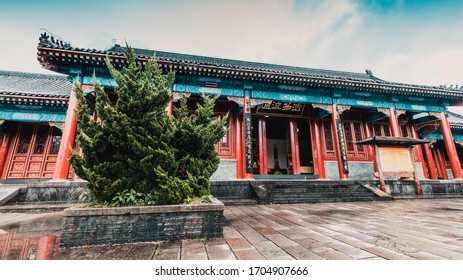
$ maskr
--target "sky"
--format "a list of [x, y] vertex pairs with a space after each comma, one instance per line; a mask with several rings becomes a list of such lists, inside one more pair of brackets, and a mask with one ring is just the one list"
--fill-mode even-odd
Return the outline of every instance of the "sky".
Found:
[[371, 69], [375, 76], [388, 81], [427, 85], [463, 85], [463, 1], [457, 0], [325, 0], [237, 0], [233, 1], [215, 0], [128, 1], [108, 0], [92, 1], [88, 0], [72, 1], [50, 0], [0, 0], [0, 70], [52, 73], [41, 68], [36, 58], [36, 49], [41, 29], [45, 29], [77, 47], [108, 49], [115, 42], [122, 44], [126, 42], [133, 47], [286, 65], [364, 73], [365, 69]]

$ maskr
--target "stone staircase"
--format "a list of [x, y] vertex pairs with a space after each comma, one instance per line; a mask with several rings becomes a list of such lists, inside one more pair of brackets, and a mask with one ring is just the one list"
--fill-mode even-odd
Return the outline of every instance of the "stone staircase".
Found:
[[15, 198], [19, 194], [21, 189], [27, 187], [26, 185], [20, 184], [1, 184], [0, 182], [0, 206], [4, 205]]
[[340, 202], [365, 201], [379, 201], [392, 200], [393, 198], [385, 193], [376, 188], [364, 183], [353, 181], [339, 181], [317, 180], [287, 180], [259, 181], [249, 181], [258, 196], [259, 204], [284, 204], [307, 203]]

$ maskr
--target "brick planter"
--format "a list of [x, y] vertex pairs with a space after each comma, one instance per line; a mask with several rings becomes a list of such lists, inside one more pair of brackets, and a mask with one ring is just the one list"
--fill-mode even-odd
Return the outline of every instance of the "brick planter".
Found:
[[88, 208], [69, 208], [64, 211], [64, 220], [60, 243], [60, 247], [69, 247], [105, 244], [118, 244], [136, 242], [147, 242], [151, 241], [185, 239], [208, 238], [218, 238], [223, 237], [223, 215], [224, 205], [215, 198], [212, 203], [199, 204], [134, 207]]

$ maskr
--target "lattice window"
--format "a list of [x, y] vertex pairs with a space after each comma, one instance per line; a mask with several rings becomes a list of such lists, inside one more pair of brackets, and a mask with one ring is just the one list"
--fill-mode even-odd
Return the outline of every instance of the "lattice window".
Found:
[[411, 132], [410, 134], [409, 126], [406, 124], [401, 124], [400, 127], [402, 135], [402, 137], [411, 137]]
[[336, 156], [334, 148], [334, 141], [331, 123], [330, 121], [323, 121], [323, 125], [322, 126], [323, 132], [322, 134], [324, 139], [325, 157], [328, 158], [336, 158]]
[[358, 121], [343, 120], [344, 140], [346, 144], [347, 152], [347, 160], [363, 160], [368, 158], [367, 154], [365, 151], [364, 147], [360, 145], [356, 145], [355, 142], [360, 140], [364, 138], [363, 135], [364, 135], [362, 127], [362, 123]]
[[375, 136], [391, 136], [390, 128], [389, 124], [385, 123], [374, 123], [373, 126], [373, 132]]
[[33, 125], [23, 125], [21, 129], [20, 139], [19, 139], [16, 152], [18, 154], [27, 154], [28, 152], [30, 143], [32, 138], [33, 132], [35, 126]]
[[49, 126], [39, 125], [37, 129], [36, 135], [35, 146], [34, 144], [33, 154], [43, 154], [45, 150], [45, 146], [47, 141], [50, 127]]
[[58, 154], [61, 140], [62, 134], [62, 132], [58, 129], [53, 127], [52, 130], [51, 141], [49, 150], [49, 154]]
[[[354, 129], [354, 133], [356, 141], [358, 141], [364, 138], [363, 135], [361, 123], [355, 122], [353, 123]], [[357, 145], [357, 149], [359, 152], [363, 152], [364, 150], [364, 146], [362, 145]]]
[[352, 152], [356, 151], [355, 150], [354, 145], [354, 141], [351, 127], [351, 123], [348, 122], [344, 122], [343, 124], [344, 130], [344, 134], [346, 143], [347, 151]]
[[[360, 145], [356, 145], [355, 142], [360, 140], [364, 138], [364, 135], [362, 123], [358, 121], [343, 120], [343, 132], [347, 155], [347, 160], [364, 160], [369, 158], [364, 147]], [[334, 147], [334, 135], [330, 121], [323, 121], [323, 132], [325, 151], [325, 158], [336, 158]]]

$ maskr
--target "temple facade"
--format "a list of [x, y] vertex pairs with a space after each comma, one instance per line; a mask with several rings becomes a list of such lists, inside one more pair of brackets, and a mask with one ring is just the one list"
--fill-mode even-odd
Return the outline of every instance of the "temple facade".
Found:
[[[463, 117], [448, 111], [448, 106], [463, 105], [463, 91], [459, 89], [388, 82], [374, 76], [372, 72], [358, 73], [285, 66], [141, 49], [134, 49], [138, 59], [143, 64], [154, 55], [163, 71], [175, 71], [176, 78], [172, 88], [173, 100], [167, 109], [170, 115], [182, 95], [188, 96], [188, 104], [192, 110], [202, 95], [219, 95], [215, 110], [217, 115], [229, 114], [227, 133], [216, 146], [221, 163], [212, 180], [275, 178], [298, 179], [375, 179], [378, 168], [373, 147], [357, 145], [356, 142], [375, 135], [411, 138], [430, 139], [430, 143], [414, 146], [413, 157], [416, 169], [421, 179], [463, 179], [462, 167], [463, 153], [460, 143], [463, 139]], [[115, 66], [121, 69], [125, 64], [124, 47], [116, 45], [107, 50], [99, 50], [78, 48], [44, 33], [38, 42], [38, 60], [42, 67], [63, 75], [55, 76], [8, 72], [0, 72], [0, 180], [29, 179], [48, 179], [63, 180], [75, 177], [68, 163], [71, 147], [76, 147], [75, 140], [77, 129], [75, 111], [77, 103], [72, 91], [72, 80], [78, 79], [87, 95], [91, 97], [93, 92], [92, 79], [93, 73], [109, 96], [115, 100], [114, 89], [117, 85], [108, 73], [104, 60], [107, 56]]]

